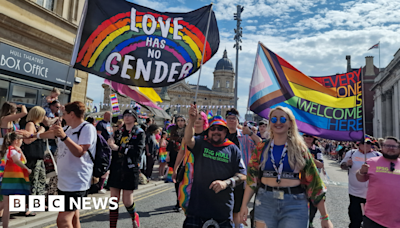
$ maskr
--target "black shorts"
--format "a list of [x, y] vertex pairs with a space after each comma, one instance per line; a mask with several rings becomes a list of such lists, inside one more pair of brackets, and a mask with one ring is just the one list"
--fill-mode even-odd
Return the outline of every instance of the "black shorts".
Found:
[[135, 168], [127, 170], [125, 170], [121, 167], [117, 167], [115, 166], [110, 168], [110, 172], [107, 184], [110, 187], [126, 190], [137, 190], [139, 185], [139, 176], [140, 172], [139, 168]]
[[239, 213], [242, 205], [242, 201], [243, 199], [245, 189], [244, 188], [244, 183], [242, 183], [234, 188], [234, 204], [233, 213]]
[[[74, 204], [72, 208], [70, 208], [70, 198], [73, 198], [77, 203], [79, 198], [86, 197], [87, 195], [87, 191], [82, 191], [68, 192], [62, 191], [58, 189], [58, 195], [64, 195], [65, 197], [65, 201], [64, 205], [65, 205], [64, 211], [75, 211], [79, 209], [75, 207], [75, 205]], [[81, 202], [82, 200], [83, 199], [79, 199]]]

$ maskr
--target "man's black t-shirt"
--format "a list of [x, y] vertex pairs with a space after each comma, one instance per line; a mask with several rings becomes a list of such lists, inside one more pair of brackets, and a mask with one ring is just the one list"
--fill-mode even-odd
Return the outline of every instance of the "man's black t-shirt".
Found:
[[227, 135], [227, 138], [231, 141], [239, 148], [240, 148], [239, 139], [238, 141], [237, 132], [236, 130], [234, 133], [230, 134]]
[[195, 139], [195, 145], [191, 151], [194, 155], [194, 177], [189, 206], [187, 211], [188, 215], [196, 216], [207, 219], [224, 220], [231, 219], [234, 202], [233, 193], [233, 188], [229, 187], [221, 192], [217, 193], [210, 189], [209, 187], [213, 181], [219, 180], [223, 181], [232, 177], [237, 173], [240, 173], [246, 175], [246, 170], [239, 148], [232, 143], [228, 141], [221, 145], [217, 146], [213, 145], [203, 138], [205, 136], [197, 136]]
[[111, 123], [110, 125], [110, 123], [105, 121], [106, 120], [102, 120], [98, 122], [96, 126], [96, 130], [101, 132], [101, 134], [105, 140], [107, 140], [111, 137], [112, 133]]

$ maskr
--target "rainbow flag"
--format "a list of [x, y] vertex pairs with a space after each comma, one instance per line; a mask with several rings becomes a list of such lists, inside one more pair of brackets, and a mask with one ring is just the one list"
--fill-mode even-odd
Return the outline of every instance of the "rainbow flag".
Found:
[[166, 180], [168, 182], [173, 182], [172, 177], [173, 173], [173, 169], [174, 168], [170, 167], [169, 166]]
[[363, 125], [361, 79], [361, 69], [342, 74], [320, 77], [310, 77], [305, 75], [279, 56], [264, 46], [263, 44], [259, 43], [250, 88], [248, 106], [250, 110], [267, 119], [271, 109], [278, 106], [282, 106], [291, 109], [295, 116], [299, 131], [323, 138], [344, 141], [356, 141], [363, 138]]
[[208, 119], [211, 119], [213, 117], [213, 113], [212, 110], [209, 110], [207, 116]]
[[[110, 1], [100, 0], [88, 0], [82, 16], [83, 20], [78, 30], [71, 63], [75, 68], [126, 85], [142, 87], [162, 87], [171, 85], [185, 79], [199, 70], [203, 58], [203, 63], [209, 61], [218, 50], [220, 41], [217, 21], [211, 5], [205, 6], [190, 12], [182, 13], [161, 12], [123, 0], [114, 0]], [[152, 90], [149, 98], [154, 101], [158, 97]], [[149, 95], [148, 91], [140, 89], [140, 93]]]
[[118, 101], [117, 96], [116, 94], [111, 94], [110, 97], [111, 104], [113, 112], [118, 112], [119, 110], [119, 105]]

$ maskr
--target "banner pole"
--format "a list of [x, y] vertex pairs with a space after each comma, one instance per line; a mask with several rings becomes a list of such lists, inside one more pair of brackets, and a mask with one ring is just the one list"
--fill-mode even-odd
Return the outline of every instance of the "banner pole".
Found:
[[203, 48], [201, 64], [199, 72], [199, 74], [196, 89], [194, 101], [194, 104], [196, 104], [198, 93], [199, 87], [199, 83], [201, 75], [202, 67], [203, 66], [205, 50], [207, 42], [208, 35], [210, 22], [212, 12], [213, 4], [212, 2], [209, 14], [207, 28], [206, 33], [205, 40]]
[[365, 140], [366, 132], [365, 115], [365, 104], [364, 100], [365, 96], [364, 91], [364, 70], [362, 66], [361, 69], [361, 75], [362, 93], [362, 100], [363, 122], [363, 139], [362, 137], [364, 148], [364, 152], [365, 164], [367, 159], [366, 152], [366, 147]]

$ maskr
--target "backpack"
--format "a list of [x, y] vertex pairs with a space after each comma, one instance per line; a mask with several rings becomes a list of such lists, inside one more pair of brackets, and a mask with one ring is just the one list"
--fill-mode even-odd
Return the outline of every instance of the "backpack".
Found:
[[[88, 151], [89, 155], [94, 165], [93, 168], [93, 176], [99, 178], [105, 174], [109, 169], [111, 162], [111, 157], [112, 151], [107, 142], [101, 134], [97, 134], [96, 150], [95, 159], [89, 149]], [[73, 134], [77, 134], [78, 140], [82, 129], [89, 123], [85, 123], [79, 130], [79, 131], [73, 133]]]

